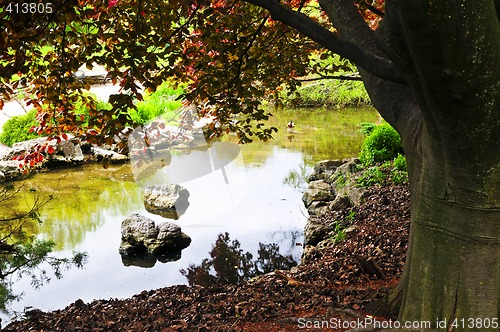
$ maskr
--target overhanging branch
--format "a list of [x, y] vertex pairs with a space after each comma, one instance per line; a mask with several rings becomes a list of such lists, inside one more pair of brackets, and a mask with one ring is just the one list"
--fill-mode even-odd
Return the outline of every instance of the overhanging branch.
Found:
[[316, 42], [322, 46], [335, 53], [350, 60], [360, 67], [373, 74], [383, 79], [405, 84], [405, 81], [397, 69], [392, 62], [386, 59], [365, 50], [356, 45], [341, 38], [336, 34], [328, 30], [316, 22], [306, 15], [291, 9], [274, 0], [244, 0], [244, 1], [262, 8], [269, 11], [273, 19], [281, 22], [295, 29]]
[[358, 81], [362, 81], [362, 78], [358, 76], [337, 75], [332, 75], [334, 76], [329, 75], [325, 75], [325, 76], [316, 77], [312, 78], [307, 78], [297, 79], [297, 81], [302, 82], [309, 82], [323, 80], [331, 80], [335, 79], [336, 80], [343, 80]]

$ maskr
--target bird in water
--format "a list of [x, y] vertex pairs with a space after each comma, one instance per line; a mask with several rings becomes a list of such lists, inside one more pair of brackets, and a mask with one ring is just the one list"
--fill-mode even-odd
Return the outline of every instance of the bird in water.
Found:
[[109, 168], [110, 162], [110, 157], [109, 155], [105, 155], [104, 157], [103, 155], [102, 162], [102, 167], [105, 169]]

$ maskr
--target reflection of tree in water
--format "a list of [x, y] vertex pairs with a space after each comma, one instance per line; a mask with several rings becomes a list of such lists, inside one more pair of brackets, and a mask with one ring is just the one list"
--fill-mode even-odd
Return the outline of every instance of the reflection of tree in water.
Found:
[[85, 253], [74, 253], [73, 257], [63, 258], [57, 258], [49, 255], [56, 244], [49, 240], [40, 240], [34, 235], [37, 224], [41, 223], [39, 210], [51, 200], [52, 196], [39, 195], [33, 189], [34, 195], [33, 204], [24, 212], [11, 207], [11, 203], [21, 192], [20, 188], [15, 189], [13, 185], [8, 184], [0, 187], [0, 229], [0, 310], [5, 309], [7, 302], [21, 298], [12, 293], [12, 282], [10, 277], [17, 275], [18, 277], [25, 276], [31, 277], [31, 283], [35, 288], [51, 280], [42, 264], [51, 268], [56, 278], [61, 278], [63, 271], [73, 266], [82, 267], [87, 257]]
[[181, 269], [180, 271], [188, 280], [189, 285], [200, 285], [205, 286], [213, 284], [235, 284], [259, 275], [264, 274], [279, 269], [288, 269], [298, 264], [293, 259], [291, 255], [284, 256], [279, 253], [279, 247], [276, 243], [270, 244], [259, 243], [258, 258], [253, 261], [253, 255], [249, 252], [245, 252], [241, 249], [239, 240], [230, 240], [229, 233], [225, 232], [224, 234], [220, 233], [210, 253], [211, 259], [207, 258], [203, 259], [200, 265], [190, 264], [187, 270]]

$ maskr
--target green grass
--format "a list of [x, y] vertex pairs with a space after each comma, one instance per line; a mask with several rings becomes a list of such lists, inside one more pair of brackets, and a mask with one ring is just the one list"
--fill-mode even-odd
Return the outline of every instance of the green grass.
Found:
[[294, 105], [298, 107], [318, 107], [320, 106], [335, 107], [360, 106], [372, 104], [362, 82], [358, 81], [349, 81], [331, 80], [322, 82], [308, 84], [298, 89], [296, 94], [292, 98], [288, 100], [288, 104]]
[[177, 111], [182, 104], [182, 102], [176, 99], [184, 92], [181, 88], [175, 89], [168, 83], [161, 84], [156, 91], [145, 96], [144, 100], [137, 103], [137, 110], [130, 110], [130, 116], [136, 123], [144, 124], [160, 116], [161, 116], [164, 121], [169, 122], [176, 120]]
[[369, 187], [377, 185], [383, 186], [392, 183], [398, 185], [400, 185], [408, 182], [408, 177], [406, 159], [403, 155], [399, 154], [397, 157], [380, 165], [380, 164], [364, 168], [361, 171], [361, 175], [356, 180], [358, 186], [365, 187]]
[[36, 110], [32, 110], [24, 115], [15, 116], [10, 119], [4, 124], [2, 128], [2, 132], [0, 135], [0, 142], [10, 147], [15, 143], [36, 138], [40, 136], [34, 132], [30, 132], [30, 128], [39, 124], [36, 120]]

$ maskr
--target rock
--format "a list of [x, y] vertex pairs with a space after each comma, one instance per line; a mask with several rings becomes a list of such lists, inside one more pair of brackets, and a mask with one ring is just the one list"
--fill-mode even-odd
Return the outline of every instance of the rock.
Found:
[[83, 154], [78, 140], [69, 140], [67, 141], [61, 141], [58, 145], [57, 150], [61, 152], [64, 157], [68, 160], [73, 161], [83, 161]]
[[67, 140], [55, 144], [55, 153], [51, 154], [46, 157], [46, 167], [56, 167], [69, 166], [82, 163], [84, 161], [84, 157], [78, 140]]
[[342, 210], [351, 206], [350, 201], [348, 197], [344, 196], [337, 195], [337, 197], [331, 202], [330, 203], [328, 208], [332, 211], [338, 210]]
[[339, 189], [338, 190], [337, 194], [341, 197], [345, 197], [348, 199], [351, 206], [358, 207], [363, 203], [368, 194], [368, 190], [365, 188], [358, 187], [354, 181], [349, 181], [343, 188]]
[[147, 187], [144, 193], [144, 204], [147, 211], [154, 214], [157, 214], [163, 217], [173, 219], [177, 219], [185, 212], [189, 205], [188, 199], [189, 197], [189, 191], [183, 187], [177, 184], [173, 184], [165, 186], [156, 185]]
[[[367, 193], [367, 189], [358, 186], [356, 182], [351, 174], [356, 172], [357, 166], [359, 164], [359, 160], [356, 158], [348, 159], [345, 164], [343, 164], [337, 168], [335, 172], [332, 176], [333, 179], [337, 179], [332, 184], [336, 191], [338, 197], [345, 197], [349, 200], [349, 204], [352, 206], [359, 207], [363, 202], [366, 197]], [[332, 208], [339, 209], [341, 205], [346, 203], [345, 202], [339, 201], [332, 203]]]
[[12, 148], [9, 147], [0, 143], [0, 160], [7, 160], [7, 156], [11, 153], [12, 149]]
[[338, 167], [344, 163], [344, 161], [342, 160], [322, 160], [324, 161], [320, 161], [313, 166], [313, 171], [309, 177], [309, 181], [326, 180], [327, 180], [330, 175], [334, 173], [337, 168]]
[[331, 228], [327, 226], [316, 223], [313, 219], [309, 218], [306, 223], [304, 230], [304, 246], [316, 246], [320, 241], [324, 239], [331, 230]]
[[[168, 222], [166, 222], [156, 225], [154, 221], [138, 214], [133, 214], [123, 221], [121, 227], [121, 242], [119, 250], [120, 254], [124, 256], [129, 256], [140, 255], [159, 257], [166, 256], [168, 257], [177, 256], [181, 250], [189, 246], [191, 241], [190, 237], [183, 233], [178, 225]], [[150, 266], [150, 262], [146, 265]]]
[[3, 175], [3, 181], [16, 180], [22, 179], [24, 175], [21, 170], [19, 166], [19, 161], [9, 160], [4, 160], [0, 161], [0, 171]]
[[68, 140], [63, 140], [59, 142], [55, 139], [47, 141], [47, 138], [43, 137], [21, 142], [15, 143], [12, 148], [6, 156], [5, 159], [12, 159], [16, 156], [23, 155], [31, 151], [34, 146], [47, 143], [48, 146], [52, 146], [55, 151], [51, 154], [46, 156], [43, 162], [43, 166], [50, 167], [70, 166], [75, 164], [79, 164], [85, 160], [81, 149], [79, 140], [70, 136]]
[[105, 158], [109, 158], [108, 159], [111, 164], [117, 164], [124, 163], [129, 161], [129, 157], [125, 155], [118, 153], [114, 151], [101, 148], [97, 147], [91, 147], [91, 153], [90, 151], [91, 159], [91, 160], [96, 161], [101, 161]]
[[[10, 149], [9, 153], [6, 157], [7, 159], [11, 159], [16, 156], [20, 155], [25, 154], [34, 146], [38, 144], [41, 145], [48, 139], [44, 137], [42, 137], [34, 139], [20, 142], [18, 142], [13, 144], [11, 149]], [[54, 140], [54, 144], [55, 146], [55, 142]]]
[[335, 199], [335, 193], [331, 185], [323, 180], [316, 180], [318, 181], [313, 181], [309, 183], [309, 187], [304, 193], [302, 199], [306, 207], [310, 206], [312, 202], [317, 201], [329, 202]]
[[331, 179], [332, 180], [336, 179], [341, 176], [348, 180], [352, 178], [351, 174], [356, 172], [357, 166], [360, 164], [359, 159], [355, 158], [350, 158], [352, 159], [348, 159], [341, 165], [335, 170], [334, 174], [332, 174]]
[[135, 266], [145, 268], [149, 268], [154, 267], [157, 261], [164, 263], [176, 261], [181, 258], [181, 251], [177, 251], [173, 252], [160, 255], [153, 255], [146, 252], [136, 254], [132, 255], [121, 255], [122, 261], [123, 266]]
[[329, 211], [329, 205], [328, 207], [327, 202], [321, 201], [313, 201], [307, 208], [308, 213], [311, 215], [320, 216], [324, 214]]

